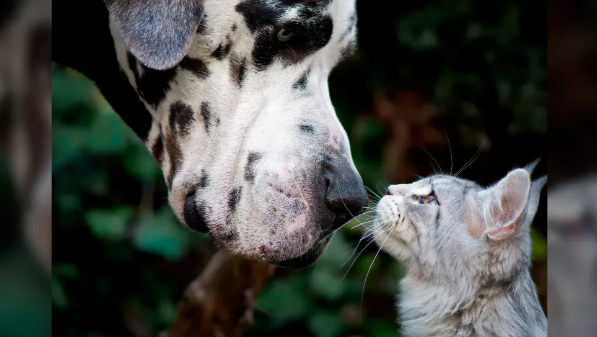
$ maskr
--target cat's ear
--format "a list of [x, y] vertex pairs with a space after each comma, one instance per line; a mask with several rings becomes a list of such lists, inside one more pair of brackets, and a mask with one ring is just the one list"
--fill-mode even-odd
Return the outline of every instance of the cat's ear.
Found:
[[547, 182], [547, 175], [545, 175], [532, 182], [528, 199], [526, 215], [522, 226], [530, 226], [536, 214], [539, 204], [541, 193], [543, 188]]
[[525, 166], [524, 168], [528, 173], [531, 177], [534, 170], [538, 164], [541, 158], [538, 158], [536, 159]]
[[104, 0], [111, 17], [131, 52], [141, 63], [150, 68], [158, 70], [165, 70], [173, 67], [183, 59], [189, 49], [203, 15], [203, 0]]
[[485, 227], [485, 231], [489, 240], [498, 241], [511, 237], [519, 231], [523, 224], [529, 199], [529, 193], [531, 189], [531, 180], [529, 172], [525, 169], [517, 169], [510, 172], [495, 185], [479, 193], [480, 211]]

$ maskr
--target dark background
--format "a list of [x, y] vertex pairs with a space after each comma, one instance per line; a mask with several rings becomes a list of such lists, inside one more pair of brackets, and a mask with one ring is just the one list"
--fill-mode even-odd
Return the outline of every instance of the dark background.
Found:
[[[440, 169], [448, 173], [453, 163], [454, 173], [473, 158], [477, 158], [460, 176], [485, 184], [493, 183], [513, 168], [522, 166], [542, 156], [536, 175], [546, 174], [547, 98], [546, 4], [535, 1], [399, 1], [359, 0], [359, 52], [336, 68], [330, 79], [331, 99], [350, 138], [354, 161], [368, 187], [380, 194], [387, 184], [409, 182]], [[52, 294], [54, 336], [155, 336], [172, 324], [182, 290], [201, 270], [214, 249], [210, 238], [188, 232], [176, 220], [169, 209], [164, 178], [147, 150], [103, 100], [91, 82], [71, 70], [55, 67], [53, 73], [53, 269]], [[383, 252], [372, 263], [378, 248], [373, 244], [363, 251], [342, 281], [352, 260], [348, 260], [362, 232], [348, 223], [336, 236], [327, 254], [311, 269], [300, 271], [279, 270], [259, 299], [255, 325], [248, 330], [245, 336], [397, 336], [395, 296], [401, 268]], [[546, 300], [546, 205], [545, 193], [533, 226], [533, 275], [544, 304]]]

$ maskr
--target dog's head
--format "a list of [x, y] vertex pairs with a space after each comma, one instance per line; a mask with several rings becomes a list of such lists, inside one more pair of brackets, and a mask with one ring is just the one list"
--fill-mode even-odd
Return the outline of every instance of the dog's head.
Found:
[[356, 34], [355, 0], [179, 0], [163, 1], [105, 0], [111, 15], [111, 28], [120, 65], [145, 105], [152, 112], [153, 124], [146, 143], [162, 167], [170, 192], [169, 199], [175, 213], [189, 228], [210, 233], [219, 247], [229, 252], [282, 265], [305, 266], [315, 261], [325, 249], [334, 230], [361, 212], [368, 199], [360, 176], [354, 166], [346, 133], [340, 124], [330, 100], [327, 79], [334, 66], [354, 50]]

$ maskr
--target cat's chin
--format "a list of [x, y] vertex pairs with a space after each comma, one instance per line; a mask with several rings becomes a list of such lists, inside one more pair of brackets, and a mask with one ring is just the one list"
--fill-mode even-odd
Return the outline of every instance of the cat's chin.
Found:
[[397, 260], [401, 262], [407, 261], [412, 255], [411, 249], [402, 241], [396, 237], [394, 233], [390, 233], [386, 235], [376, 231], [374, 234], [376, 243], [382, 250], [390, 255]]

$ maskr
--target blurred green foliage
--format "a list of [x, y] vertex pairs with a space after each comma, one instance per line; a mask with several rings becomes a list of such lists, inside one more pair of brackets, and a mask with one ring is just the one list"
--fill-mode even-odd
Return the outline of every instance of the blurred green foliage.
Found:
[[0, 280], [0, 335], [14, 337], [49, 336], [51, 321], [51, 315], [48, 305], [50, 301], [48, 279], [44, 274], [28, 246], [22, 238], [19, 226], [21, 210], [12, 180], [12, 176], [4, 156], [0, 153], [0, 206], [0, 215], [2, 227], [2, 234], [0, 238], [0, 268], [2, 276]]
[[[488, 184], [498, 179], [513, 167], [545, 155], [546, 119], [546, 65], [544, 4], [532, 2], [505, 1], [489, 3], [469, 0], [416, 2], [362, 1], [358, 2], [360, 50], [355, 56], [339, 65], [330, 78], [331, 95], [339, 117], [349, 134], [354, 160], [367, 186], [378, 192], [384, 189], [390, 173], [383, 170], [389, 159], [384, 150], [393, 138], [388, 122], [379, 118], [374, 112], [374, 96], [380, 92], [389, 95], [406, 90], [421, 92], [426, 101], [442, 108], [437, 116], [440, 129], [449, 135], [450, 145], [425, 146], [443, 167], [459, 168], [478, 151], [478, 133], [489, 141], [481, 156], [462, 176]], [[55, 336], [154, 336], [171, 325], [176, 313], [176, 304], [184, 288], [200, 271], [213, 248], [210, 237], [191, 233], [178, 223], [167, 204], [167, 192], [162, 173], [145, 147], [111, 110], [89, 80], [67, 69], [56, 67], [53, 73], [53, 168], [54, 172], [53, 255], [54, 267], [52, 287], [53, 331]], [[357, 221], [352, 221], [336, 235], [328, 251], [314, 267], [299, 271], [280, 270], [259, 298], [255, 325], [247, 330], [246, 336], [398, 336], [394, 303], [398, 280], [403, 274], [402, 268], [373, 245], [355, 247], [362, 233]], [[537, 216], [533, 235], [535, 264], [546, 264], [544, 206]], [[406, 153], [418, 175], [433, 173], [428, 155], [414, 147]], [[538, 170], [544, 172], [546, 167], [541, 163]], [[347, 270], [358, 253], [357, 261]]]

